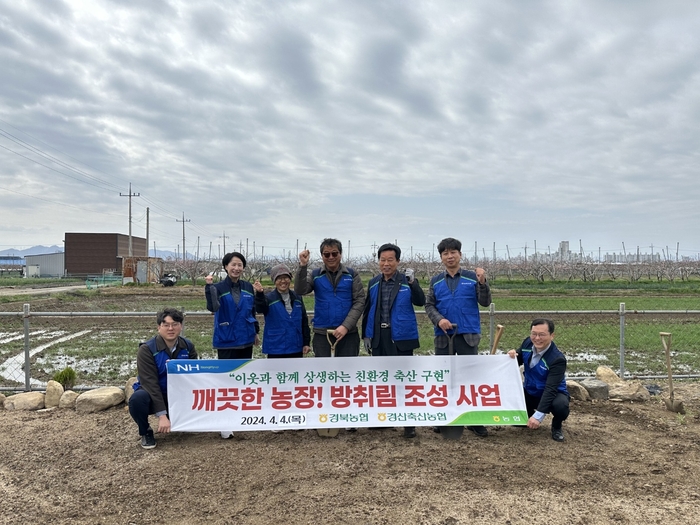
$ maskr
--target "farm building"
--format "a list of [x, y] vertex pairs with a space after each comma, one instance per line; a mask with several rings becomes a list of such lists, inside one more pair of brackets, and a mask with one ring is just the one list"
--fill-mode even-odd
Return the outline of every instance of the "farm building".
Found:
[[65, 254], [61, 252], [56, 252], [58, 253], [30, 255], [25, 256], [27, 270], [24, 276], [31, 277], [63, 277], [65, 274]]
[[[129, 236], [115, 233], [65, 233], [65, 268], [68, 275], [77, 276], [113, 273], [118, 274], [123, 273], [123, 259], [129, 257]], [[132, 256], [147, 258], [147, 241], [143, 238], [132, 236]]]

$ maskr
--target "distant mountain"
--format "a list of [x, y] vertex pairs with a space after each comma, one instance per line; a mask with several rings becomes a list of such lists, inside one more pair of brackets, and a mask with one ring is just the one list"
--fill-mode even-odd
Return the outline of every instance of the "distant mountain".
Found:
[[38, 245], [24, 250], [8, 249], [0, 251], [0, 256], [7, 255], [14, 255], [18, 256], [35, 255], [55, 253], [64, 252], [63, 248], [55, 245], [49, 246]]

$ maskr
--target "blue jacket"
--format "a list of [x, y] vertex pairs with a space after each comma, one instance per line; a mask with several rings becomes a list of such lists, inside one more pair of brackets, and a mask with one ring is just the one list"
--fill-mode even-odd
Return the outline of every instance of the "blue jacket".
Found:
[[167, 369], [166, 362], [171, 359], [197, 359], [197, 354], [193, 342], [179, 336], [175, 350], [172, 354], [160, 335], [140, 344], [137, 356], [137, 366], [138, 372], [137, 381], [133, 386], [134, 392], [142, 388], [149, 393], [156, 413], [167, 411]]
[[307, 314], [302, 300], [293, 291], [289, 292], [292, 305], [292, 313], [288, 313], [280, 294], [276, 289], [266, 295], [262, 293], [255, 293], [255, 299], [256, 311], [265, 315], [265, 321], [262, 345], [262, 353], [276, 355], [297, 353], [302, 351], [304, 346], [310, 345], [310, 333]]
[[252, 345], [259, 330], [259, 325], [255, 317], [254, 294], [252, 285], [248, 281], [240, 280], [240, 299], [237, 305], [234, 301], [231, 292], [232, 280], [227, 276], [225, 280], [212, 285], [208, 285], [204, 290], [207, 297], [207, 309], [215, 313], [213, 341], [213, 347], [217, 349], [230, 348], [239, 348]]
[[537, 410], [545, 414], [551, 412], [551, 404], [558, 393], [562, 393], [570, 397], [566, 387], [566, 381], [565, 377], [567, 362], [565, 356], [552, 341], [550, 347], [542, 356], [539, 362], [531, 369], [529, 365], [534, 352], [532, 340], [528, 337], [523, 342], [518, 352], [518, 363], [523, 364], [524, 380], [524, 390], [533, 397], [541, 397]]
[[[411, 350], [419, 347], [419, 336], [416, 317], [413, 305], [420, 306], [425, 305], [425, 296], [416, 279], [412, 284], [408, 284], [405, 275], [397, 272], [395, 282], [390, 299], [390, 318], [392, 340], [403, 350]], [[369, 281], [362, 326], [363, 330], [363, 337], [372, 339], [372, 344], [375, 348], [379, 344], [380, 308], [379, 299], [381, 284], [384, 275], [379, 274]]]
[[[436, 308], [443, 317], [458, 325], [457, 334], [472, 333], [481, 334], [477, 289], [478, 283], [475, 272], [462, 271], [459, 282], [453, 294], [450, 290], [445, 280], [445, 272], [438, 274], [430, 281], [434, 294]], [[434, 331], [436, 336], [444, 335], [443, 330], [436, 325]], [[452, 334], [454, 330], [450, 330], [447, 334]]]
[[315, 329], [320, 328], [335, 328], [341, 325], [345, 320], [353, 304], [353, 296], [352, 292], [353, 288], [354, 270], [348, 268], [343, 272], [335, 289], [329, 279], [325, 274], [321, 274], [321, 268], [313, 269], [312, 275], [315, 295], [314, 316], [313, 324]]

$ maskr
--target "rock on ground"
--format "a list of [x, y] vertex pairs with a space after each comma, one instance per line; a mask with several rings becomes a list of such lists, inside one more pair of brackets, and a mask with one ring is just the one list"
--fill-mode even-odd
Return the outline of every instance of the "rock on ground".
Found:
[[84, 392], [77, 398], [75, 406], [77, 411], [81, 413], [89, 413], [98, 412], [117, 405], [124, 402], [125, 397], [123, 391], [117, 387], [104, 387]]

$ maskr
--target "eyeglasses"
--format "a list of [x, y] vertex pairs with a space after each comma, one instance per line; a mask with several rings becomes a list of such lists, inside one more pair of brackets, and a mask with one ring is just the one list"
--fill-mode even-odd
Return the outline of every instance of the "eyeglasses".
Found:
[[180, 322], [176, 322], [170, 323], [163, 322], [162, 324], [161, 322], [161, 326], [167, 329], [173, 329], [178, 327], [182, 324]]
[[547, 337], [551, 334], [549, 333], [535, 332], [531, 332], [530, 335], [531, 339], [538, 338], [542, 338]]
[[322, 256], [325, 258], [334, 258], [339, 256], [340, 254], [340, 252], [336, 251], [332, 252], [322, 252]]

